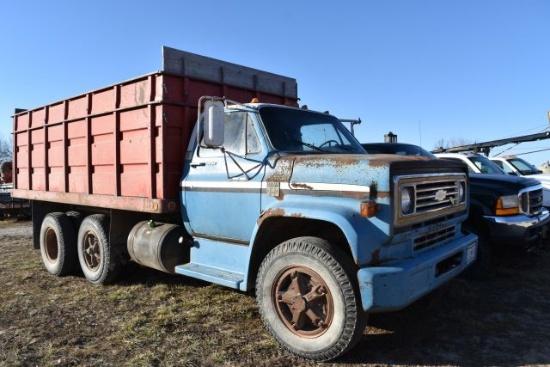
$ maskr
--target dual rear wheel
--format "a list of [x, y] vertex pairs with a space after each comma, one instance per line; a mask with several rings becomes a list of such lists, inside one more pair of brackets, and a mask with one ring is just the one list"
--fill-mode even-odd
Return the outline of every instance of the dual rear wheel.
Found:
[[65, 213], [56, 212], [47, 214], [42, 223], [40, 233], [40, 250], [42, 260], [47, 271], [56, 276], [63, 276], [74, 272], [78, 263], [87, 280], [95, 284], [108, 284], [114, 280], [120, 267], [120, 261], [117, 261], [115, 252], [109, 241], [108, 224], [108, 219], [103, 215], [96, 214], [88, 216], [81, 221], [78, 215], [73, 212]]
[[42, 223], [40, 233], [40, 250], [42, 260], [47, 271], [56, 276], [63, 276], [70, 273], [74, 270], [77, 260], [76, 237], [73, 224], [68, 216], [65, 213], [55, 212], [46, 215]]

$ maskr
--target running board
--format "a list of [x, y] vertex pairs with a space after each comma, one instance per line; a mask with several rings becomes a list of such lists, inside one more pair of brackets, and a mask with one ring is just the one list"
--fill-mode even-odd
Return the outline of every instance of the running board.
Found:
[[239, 289], [240, 285], [244, 280], [244, 275], [239, 273], [229, 271], [211, 267], [194, 263], [189, 263], [187, 264], [179, 265], [175, 267], [175, 272], [179, 274], [217, 284], [235, 289]]

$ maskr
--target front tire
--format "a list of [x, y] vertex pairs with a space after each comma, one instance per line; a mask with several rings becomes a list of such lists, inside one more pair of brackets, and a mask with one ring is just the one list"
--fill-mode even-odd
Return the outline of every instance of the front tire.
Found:
[[261, 316], [267, 330], [283, 348], [301, 357], [321, 361], [326, 361], [339, 357], [350, 349], [361, 339], [366, 323], [367, 316], [362, 309], [359, 293], [353, 271], [356, 267], [347, 256], [337, 249], [331, 248], [329, 242], [313, 237], [299, 237], [285, 242], [273, 249], [263, 261], [259, 271], [256, 287], [256, 296]]
[[44, 265], [48, 272], [56, 276], [63, 276], [69, 274], [74, 270], [76, 263], [76, 238], [73, 226], [71, 220], [63, 213], [55, 212], [47, 214], [42, 222], [40, 230], [40, 236], [39, 240], [41, 257]]
[[98, 214], [92, 215], [85, 218], [80, 225], [77, 241], [78, 249], [78, 258], [84, 275], [89, 282], [96, 284], [108, 284], [113, 282], [118, 274], [121, 265], [116, 256], [114, 249], [109, 242], [108, 229], [108, 219], [103, 215]]

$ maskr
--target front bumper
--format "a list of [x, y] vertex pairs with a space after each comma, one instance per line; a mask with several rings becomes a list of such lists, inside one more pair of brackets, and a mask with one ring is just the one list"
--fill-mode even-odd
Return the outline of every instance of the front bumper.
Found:
[[492, 241], [497, 244], [511, 244], [524, 245], [540, 238], [543, 231], [543, 227], [550, 222], [550, 213], [545, 207], [540, 214], [535, 216], [527, 216], [522, 214], [513, 216], [485, 216], [491, 235]]
[[363, 309], [367, 312], [383, 312], [401, 309], [438, 287], [445, 282], [454, 278], [475, 260], [477, 249], [477, 237], [474, 233], [468, 235], [436, 248], [419, 254], [403, 261], [385, 264], [385, 266], [369, 267], [363, 268], [358, 271], [358, 277]]

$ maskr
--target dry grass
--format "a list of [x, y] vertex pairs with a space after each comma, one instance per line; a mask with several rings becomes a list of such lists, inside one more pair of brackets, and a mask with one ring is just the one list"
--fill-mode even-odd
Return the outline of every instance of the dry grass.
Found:
[[[0, 221], [0, 366], [262, 366], [317, 365], [293, 357], [281, 351], [271, 337], [264, 331], [253, 296], [179, 276], [172, 276], [130, 264], [116, 285], [104, 287], [91, 285], [80, 275], [57, 278], [50, 275], [43, 268], [38, 251], [32, 250], [30, 222]], [[402, 311], [371, 316], [364, 338], [358, 346], [341, 360], [322, 366], [445, 365], [463, 366], [478, 365], [550, 365], [550, 299], [548, 292], [550, 285], [550, 251], [540, 250], [529, 254], [518, 253], [501, 259], [494, 276], [489, 281], [469, 282], [458, 279]]]

